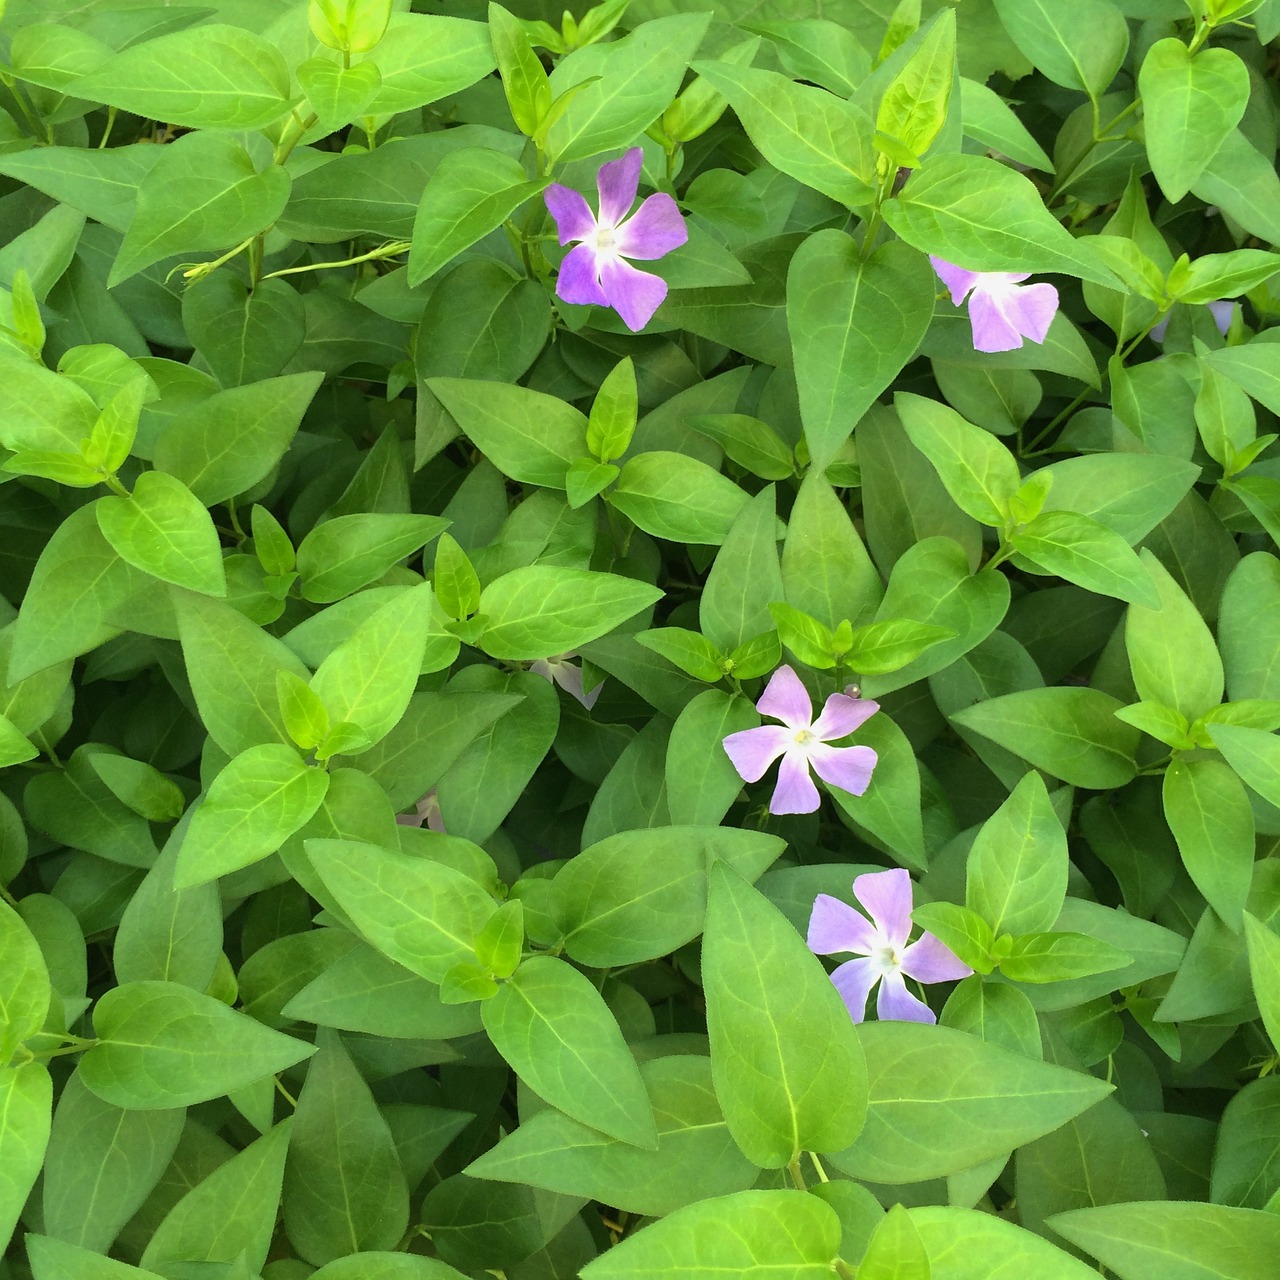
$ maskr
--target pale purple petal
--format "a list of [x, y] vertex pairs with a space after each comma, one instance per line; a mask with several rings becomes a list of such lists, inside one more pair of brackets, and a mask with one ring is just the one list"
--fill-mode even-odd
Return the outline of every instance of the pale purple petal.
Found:
[[603, 227], [616, 228], [629, 211], [636, 198], [643, 157], [642, 148], [636, 147], [626, 152], [621, 158], [602, 165], [597, 176], [597, 185], [599, 197], [599, 225]]
[[792, 751], [783, 755], [776, 787], [769, 804], [769, 811], [775, 815], [807, 813], [816, 811], [820, 805], [820, 796], [810, 776], [807, 757], [800, 751]]
[[864, 746], [837, 748], [821, 744], [812, 744], [809, 749], [809, 757], [814, 771], [826, 783], [857, 796], [864, 794], [869, 785], [878, 757], [874, 749]]
[[552, 672], [552, 680], [588, 710], [593, 707], [599, 696], [602, 685], [597, 686], [589, 693], [584, 693], [584, 684], [583, 673], [580, 667], [569, 663], [562, 662], [554, 665]]
[[1150, 338], [1157, 342], [1163, 342], [1165, 338], [1170, 319], [1170, 315], [1167, 315], [1154, 325], [1153, 325], [1149, 333]]
[[981, 273], [969, 271], [948, 262], [934, 255], [929, 255], [929, 259], [936, 273], [950, 292], [954, 306], [962, 305], [966, 295], [981, 280]]
[[586, 200], [580, 192], [560, 184], [551, 184], [544, 193], [544, 201], [556, 224], [561, 246], [579, 240], [584, 240], [596, 230], [596, 220]]
[[1230, 326], [1235, 304], [1231, 299], [1221, 299], [1206, 303], [1213, 316], [1215, 324], [1221, 334], [1225, 337]]
[[769, 725], [737, 732], [724, 737], [722, 744], [725, 751], [740, 776], [747, 782], [757, 782], [776, 759], [786, 751], [793, 741], [792, 735], [785, 728]]
[[974, 349], [983, 352], [996, 352], [1017, 349], [1023, 345], [1023, 338], [1018, 328], [1005, 310], [1009, 295], [1003, 291], [996, 293], [981, 290], [975, 291], [969, 302], [969, 309]]
[[895, 868], [890, 870], [860, 875], [853, 882], [853, 895], [870, 915], [874, 923], [884, 936], [888, 944], [896, 950], [904, 946], [910, 933], [913, 890], [909, 874], [905, 869]]
[[569, 252], [561, 263], [556, 285], [556, 293], [563, 301], [581, 305], [594, 304], [604, 306], [612, 305], [597, 280], [597, 255], [590, 244], [580, 244]]
[[817, 894], [808, 926], [807, 943], [810, 950], [822, 955], [843, 952], [869, 954], [880, 944], [876, 934], [866, 917], [845, 902], [826, 894]]
[[1004, 307], [1005, 313], [1023, 336], [1039, 344], [1043, 342], [1059, 305], [1058, 290], [1052, 285], [1044, 282], [1010, 289]]
[[973, 971], [966, 965], [937, 937], [927, 932], [903, 950], [901, 958], [901, 968], [907, 976], [926, 984], [960, 979], [971, 975]]
[[424, 822], [424, 817], [415, 812], [414, 813], [397, 814], [395, 820], [398, 825], [403, 825], [409, 827], [421, 827]]
[[632, 217], [618, 227], [614, 242], [616, 251], [625, 258], [641, 260], [654, 260], [685, 244], [688, 239], [687, 227], [674, 199], [666, 193], [656, 193], [645, 199]]
[[820, 714], [811, 727], [815, 736], [822, 741], [833, 741], [851, 734], [857, 729], [879, 709], [879, 704], [873, 700], [849, 697], [841, 692], [829, 696]]
[[869, 959], [855, 959], [840, 965], [829, 976], [843, 1000], [854, 1022], [859, 1023], [865, 1020], [867, 1000], [871, 990], [882, 975], [880, 968]]
[[885, 975], [877, 997], [877, 1016], [880, 1021], [896, 1020], [924, 1023], [936, 1023], [936, 1016], [926, 1004], [907, 990], [903, 977], [897, 972]]
[[793, 669], [785, 663], [775, 671], [756, 705], [758, 710], [763, 714], [779, 720], [795, 731], [810, 729], [812, 720], [812, 705], [808, 692]]
[[668, 286], [664, 280], [653, 274], [639, 271], [616, 256], [602, 259], [600, 276], [603, 291], [609, 302], [633, 333], [643, 329], [666, 297]]
[[429, 830], [444, 834], [448, 834], [439, 805], [437, 803], [432, 810], [429, 811], [426, 817], [426, 825]]

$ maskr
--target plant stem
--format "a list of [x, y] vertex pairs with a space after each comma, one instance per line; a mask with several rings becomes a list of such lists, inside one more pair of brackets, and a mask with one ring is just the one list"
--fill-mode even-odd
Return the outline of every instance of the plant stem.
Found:
[[801, 1167], [798, 1153], [790, 1162], [787, 1167], [792, 1179], [793, 1183], [797, 1189], [802, 1191], [807, 1190], [807, 1185]]
[[263, 276], [263, 280], [276, 278], [313, 271], [341, 268], [360, 264], [369, 261], [384, 259], [408, 251], [412, 244], [408, 241], [395, 241], [369, 252], [342, 260], [310, 264], [278, 270]]

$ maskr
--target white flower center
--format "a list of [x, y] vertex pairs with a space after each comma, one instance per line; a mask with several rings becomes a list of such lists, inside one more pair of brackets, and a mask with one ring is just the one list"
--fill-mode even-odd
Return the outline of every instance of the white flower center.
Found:
[[901, 966], [901, 958], [896, 949], [890, 945], [884, 945], [877, 948], [871, 955], [871, 960], [881, 971], [882, 975], [886, 976], [898, 971]]
[[802, 748], [808, 747], [814, 741], [815, 736], [810, 729], [800, 729], [793, 734], [793, 741]]
[[616, 254], [616, 229], [611, 227], [599, 226], [593, 234], [592, 239], [595, 251], [598, 255], [611, 255]]

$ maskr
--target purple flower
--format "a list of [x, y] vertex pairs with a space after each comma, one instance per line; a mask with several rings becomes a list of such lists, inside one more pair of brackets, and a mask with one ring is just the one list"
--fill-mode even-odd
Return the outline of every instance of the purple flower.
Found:
[[912, 884], [907, 870], [894, 869], [858, 876], [853, 882], [853, 894], [872, 919], [836, 898], [820, 893], [816, 898], [808, 927], [807, 946], [819, 956], [848, 951], [863, 957], [842, 963], [830, 976], [856, 1023], [864, 1020], [867, 999], [877, 983], [881, 983], [876, 1004], [878, 1019], [935, 1023], [937, 1015], [906, 988], [905, 976], [925, 984], [965, 978], [974, 972], [934, 935], [924, 932], [917, 941], [908, 945], [913, 903]]
[[[1225, 337], [1229, 328], [1236, 303], [1231, 299], [1219, 299], [1207, 303], [1219, 332]], [[1154, 341], [1164, 342], [1170, 317], [1166, 314], [1150, 331], [1149, 335]]]
[[567, 660], [577, 655], [573, 652], [532, 662], [529, 669], [534, 673], [561, 687], [588, 710], [592, 709], [599, 696], [602, 686], [598, 685], [588, 693], [584, 693], [584, 681], [582, 669]]
[[810, 777], [810, 766], [822, 780], [854, 795], [864, 794], [877, 761], [877, 752], [866, 746], [836, 748], [825, 744], [852, 733], [879, 709], [877, 702], [837, 693], [829, 696], [818, 719], [813, 719], [811, 699], [792, 667], [784, 665], [776, 670], [756, 705], [759, 712], [781, 721], [784, 727], [764, 726], [729, 734], [722, 744], [739, 775], [747, 782], [758, 781], [773, 762], [782, 756], [776, 787], [768, 807], [772, 814], [808, 813], [819, 809], [820, 795]]
[[429, 830], [445, 834], [446, 831], [436, 790], [432, 788], [416, 802], [415, 812], [411, 814], [401, 814], [396, 817], [396, 824], [420, 828], [425, 824]]
[[1022, 286], [1029, 273], [971, 272], [930, 254], [933, 268], [950, 292], [954, 305], [960, 307], [970, 291], [969, 308], [974, 350], [986, 352], [998, 352], [1022, 348], [1024, 336], [1042, 344], [1058, 308], [1059, 298], [1056, 288], [1048, 282]]
[[674, 198], [661, 192], [648, 197], [631, 218], [625, 217], [636, 199], [643, 152], [636, 146], [619, 159], [602, 165], [597, 176], [600, 214], [597, 218], [580, 192], [554, 183], [543, 193], [546, 205], [557, 225], [560, 245], [579, 242], [562, 261], [555, 291], [565, 302], [613, 307], [633, 332], [643, 329], [666, 296], [668, 286], [660, 277], [632, 268], [624, 259], [655, 260], [687, 242], [688, 233]]

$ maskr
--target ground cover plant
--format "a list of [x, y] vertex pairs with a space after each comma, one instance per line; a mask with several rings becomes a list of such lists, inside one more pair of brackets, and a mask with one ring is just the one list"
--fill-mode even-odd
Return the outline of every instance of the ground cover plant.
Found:
[[1276, 78], [1279, 0], [617, 0], [567, 13], [541, 0], [7, 0], [0, 25], [0, 1121], [0, 1280], [698, 1280], [727, 1275], [789, 1280], [1274, 1280], [1280, 1251], [1280, 256]]

